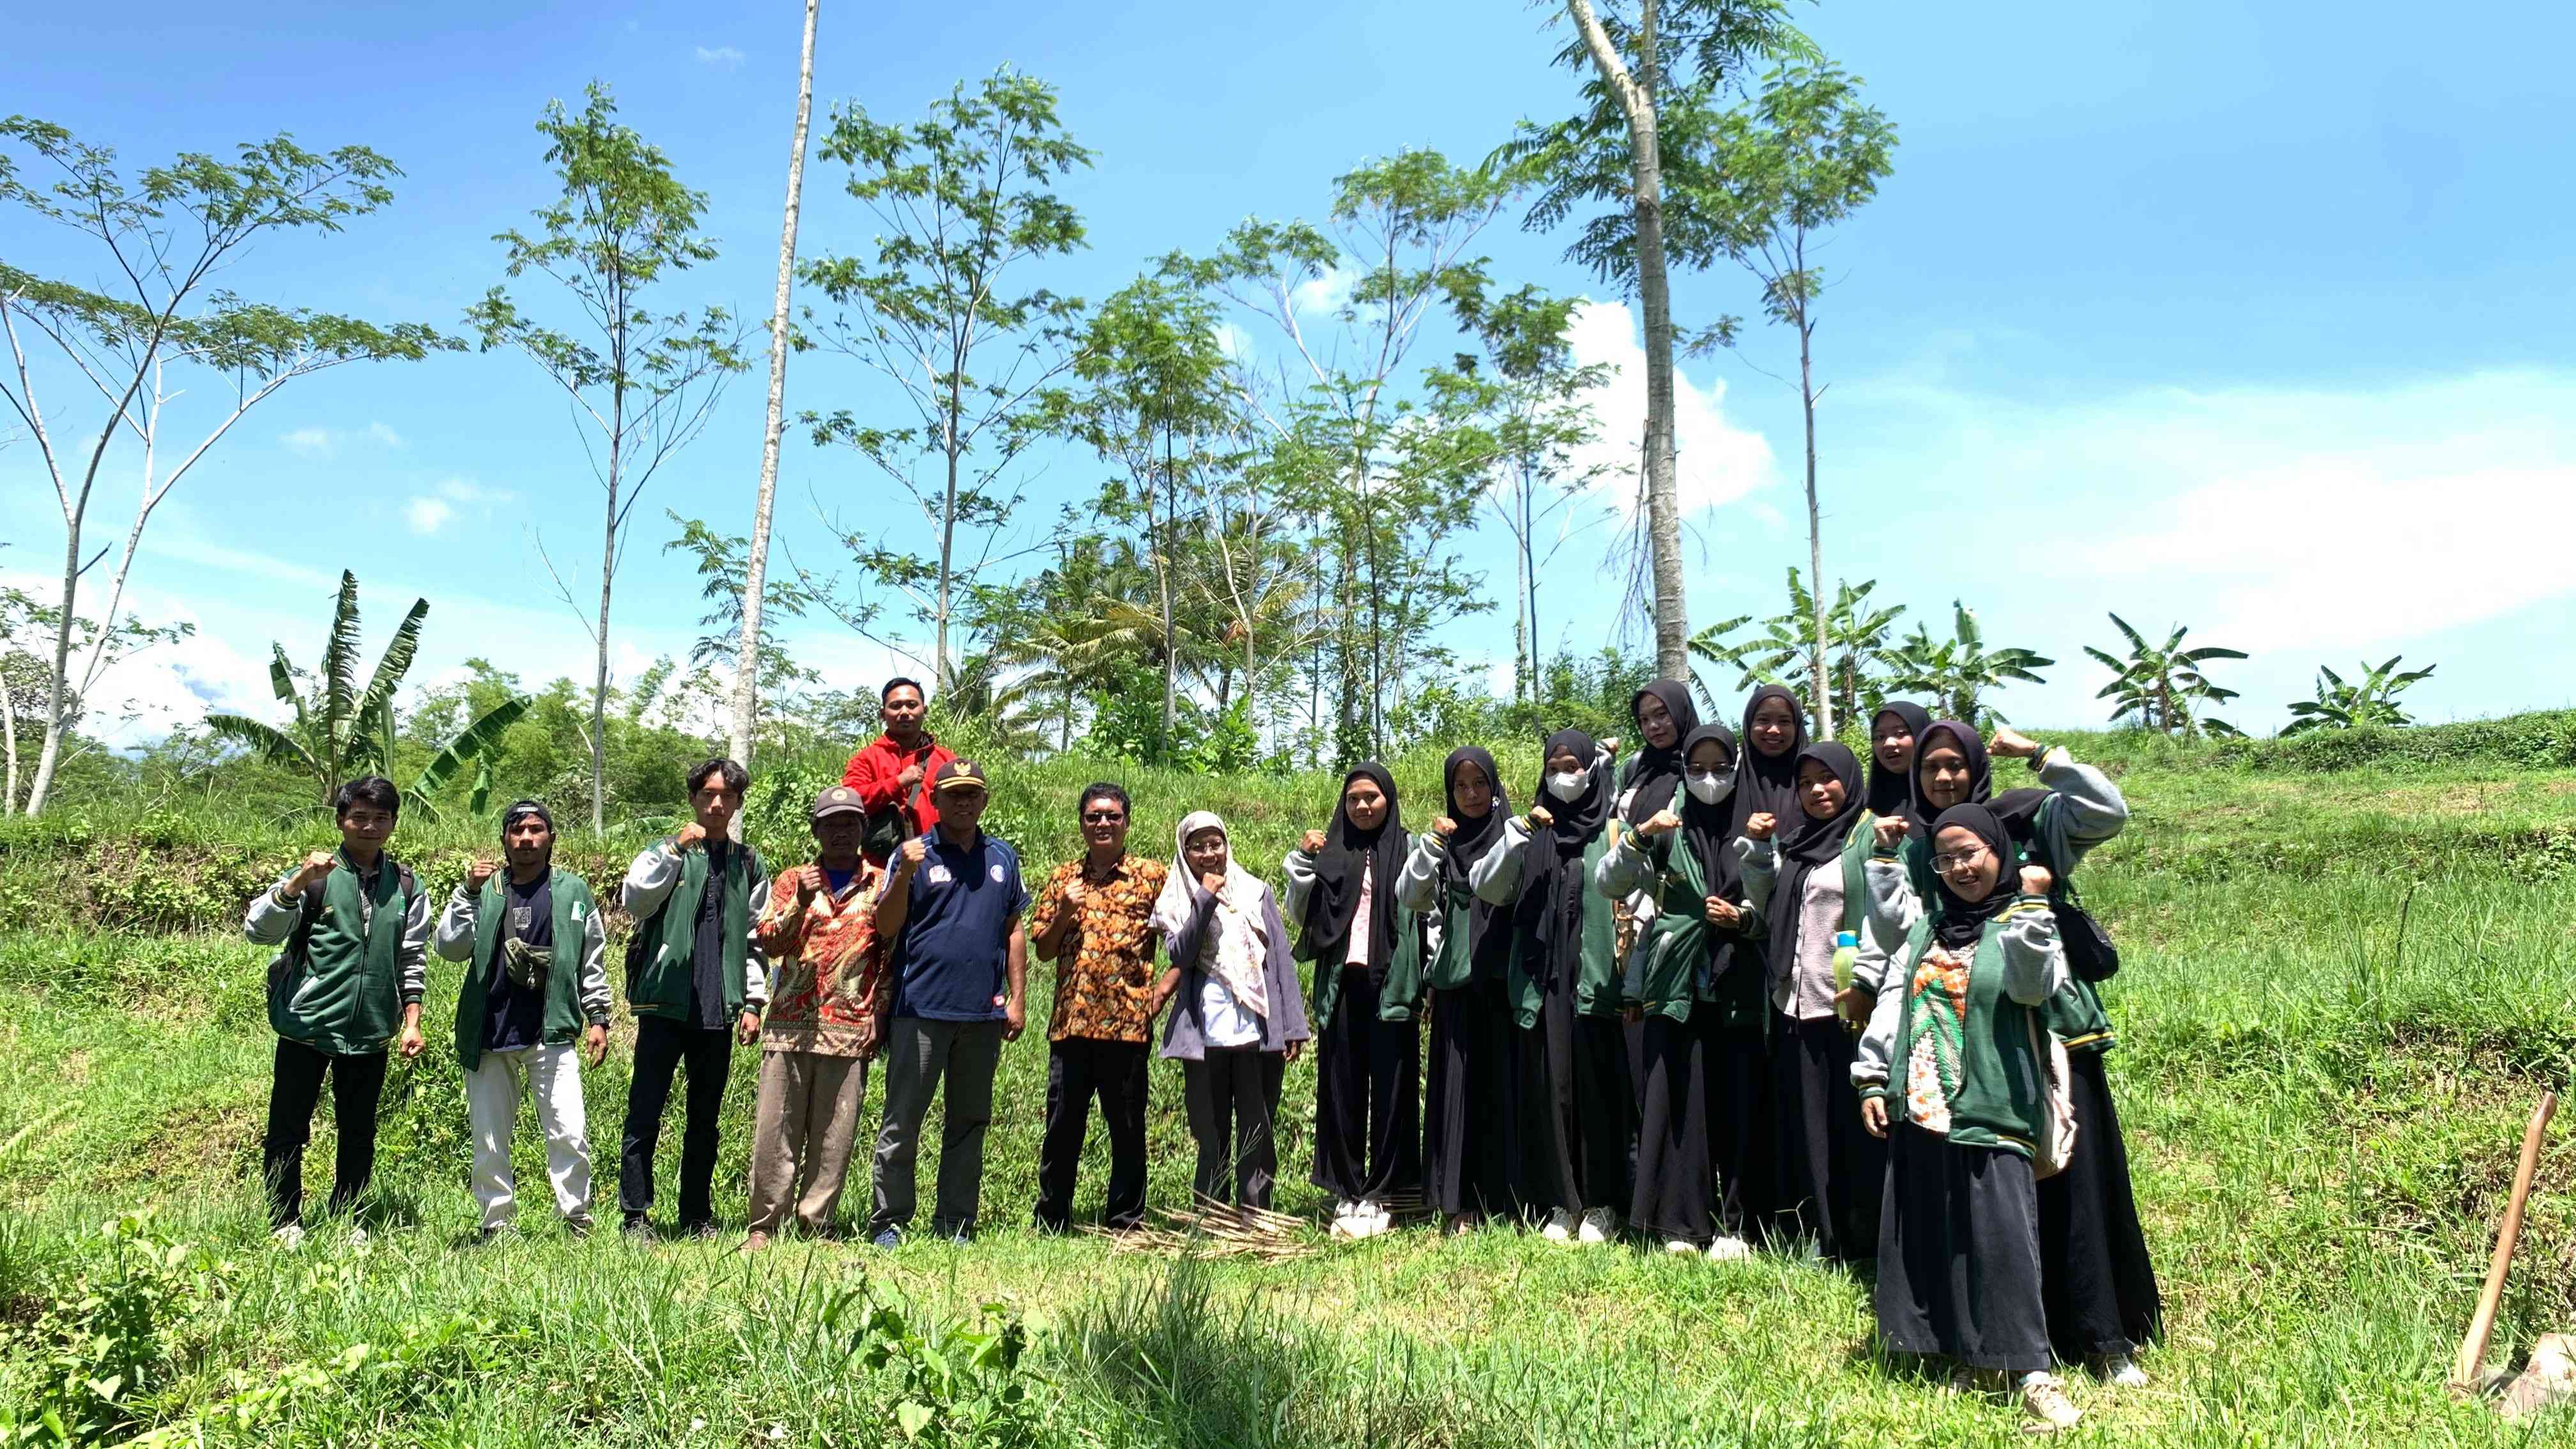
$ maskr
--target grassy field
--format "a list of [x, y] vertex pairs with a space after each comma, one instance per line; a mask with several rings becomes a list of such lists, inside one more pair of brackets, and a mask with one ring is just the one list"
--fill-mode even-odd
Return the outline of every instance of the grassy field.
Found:
[[[389, 1079], [372, 1244], [358, 1253], [331, 1227], [295, 1256], [269, 1251], [254, 1182], [269, 1055], [257, 951], [231, 930], [240, 903], [316, 837], [202, 806], [125, 819], [58, 818], [0, 826], [0, 1396], [0, 1427], [51, 1403], [74, 1433], [170, 1443], [1412, 1445], [2003, 1443], [2019, 1429], [2008, 1405], [1957, 1397], [1872, 1355], [1865, 1281], [1780, 1256], [1724, 1267], [1629, 1249], [1571, 1250], [1503, 1229], [1443, 1240], [1418, 1230], [1275, 1263], [1159, 1258], [1027, 1233], [1045, 1056], [1039, 1030], [1005, 1054], [979, 1243], [897, 1251], [798, 1241], [751, 1261], [720, 1245], [568, 1240], [537, 1211], [523, 1242], [473, 1249], [462, 1089], [445, 1037], [456, 969], [432, 977], [430, 1051]], [[2443, 1392], [2532, 1100], [2576, 1065], [2576, 716], [2552, 715], [2397, 734], [2186, 749], [2136, 736], [2057, 736], [2120, 776], [2135, 822], [2087, 867], [2086, 898], [2119, 935], [2127, 965], [2108, 993], [2124, 1042], [2112, 1060], [2169, 1314], [2145, 1390], [2075, 1384], [2093, 1435], [2153, 1445], [2563, 1442], [2576, 1419], [2515, 1429]], [[1322, 821], [1331, 779], [1206, 779], [1117, 767], [1137, 796], [1138, 848], [1161, 855], [1183, 810], [1211, 804], [1265, 874], [1296, 830]], [[2566, 1125], [2553, 1131], [2498, 1346], [2576, 1325], [2576, 1149]], [[1073, 849], [1072, 792], [1104, 767], [1067, 760], [1002, 775], [991, 825], [1040, 862]], [[1176, 1072], [1156, 1067], [1153, 1200], [1181, 1204], [1191, 1161]], [[587, 1088], [602, 1198], [612, 1193], [629, 1026]], [[478, 845], [483, 826], [414, 823], [396, 845], [442, 893]], [[755, 785], [755, 840], [790, 860], [811, 769]], [[753, 1062], [741, 1053], [728, 1113], [718, 1215], [741, 1222]], [[1290, 1070], [1282, 1207], [1305, 1212], [1312, 1066]], [[606, 886], [648, 832], [566, 842], [564, 861]], [[1432, 812], [1437, 753], [1398, 762], [1416, 823]], [[519, 1177], [544, 1197], [536, 1134], [521, 1131]], [[1106, 1149], [1096, 1138], [1078, 1210], [1096, 1212]], [[316, 1188], [329, 1172], [328, 1108], [310, 1155]]]

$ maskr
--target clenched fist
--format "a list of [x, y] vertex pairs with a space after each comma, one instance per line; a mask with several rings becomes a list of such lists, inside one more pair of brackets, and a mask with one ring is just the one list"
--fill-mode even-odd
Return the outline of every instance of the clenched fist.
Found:
[[289, 896], [299, 894], [322, 880], [336, 868], [338, 860], [334, 852], [316, 851], [309, 854], [282, 893]]
[[1444, 839], [1454, 837], [1458, 828], [1456, 821], [1445, 814], [1434, 819], [1431, 823], [1431, 828], [1434, 833]]
[[702, 846], [708, 835], [704, 827], [693, 821], [680, 828], [674, 838], [674, 850], [684, 852]]
[[1648, 838], [1667, 833], [1680, 828], [1682, 821], [1674, 810], [1668, 808], [1659, 811], [1637, 827], [1636, 832], [1639, 836]]
[[1201, 875], [1200, 885], [1211, 895], [1220, 895], [1224, 889], [1225, 877], [1222, 873], [1211, 872]]
[[1999, 725], [1988, 747], [1991, 754], [2007, 758], [2027, 759], [2036, 757], [2043, 752], [2044, 746], [2008, 727]]
[[903, 844], [900, 854], [899, 873], [909, 876], [926, 858], [927, 846], [923, 839], [917, 837], [908, 840]]
[[1705, 918], [1711, 925], [1730, 929], [1739, 923], [1740, 913], [1737, 908], [1721, 896], [1711, 895], [1705, 898], [1704, 909]]
[[1614, 736], [1601, 739], [1598, 743], [1601, 750], [1614, 758], [1618, 754], [1623, 742], [1619, 737]]
[[466, 881], [469, 891], [480, 891], [497, 871], [497, 863], [491, 859], [478, 858], [470, 866], [467, 874]]
[[822, 889], [824, 883], [820, 865], [809, 865], [795, 872], [794, 887], [797, 904], [809, 906]]
[[923, 768], [918, 762], [905, 768], [898, 776], [898, 787], [908, 790], [918, 785], [923, 777]]
[[2027, 895], [2046, 896], [2053, 884], [2053, 876], [2046, 868], [2036, 865], [2026, 865], [2021, 868], [2019, 875], [2021, 890]]
[[1777, 824], [1776, 816], [1769, 812], [1758, 812], [1747, 816], [1743, 832], [1746, 837], [1758, 841], [1768, 841], [1774, 836]]
[[1326, 842], [1325, 832], [1319, 829], [1308, 829], [1301, 838], [1301, 848], [1304, 853], [1310, 856], [1318, 855], [1324, 849]]
[[1078, 876], [1067, 880], [1060, 893], [1065, 904], [1069, 907], [1079, 908], [1086, 902], [1089, 892], [1087, 884]]
[[1901, 816], [1879, 818], [1874, 825], [1876, 847], [1883, 849], [1892, 849], [1899, 845], [1909, 832], [1910, 822]]
[[1553, 814], [1543, 806], [1535, 806], [1528, 812], [1527, 820], [1532, 829], [1542, 829], [1552, 825]]

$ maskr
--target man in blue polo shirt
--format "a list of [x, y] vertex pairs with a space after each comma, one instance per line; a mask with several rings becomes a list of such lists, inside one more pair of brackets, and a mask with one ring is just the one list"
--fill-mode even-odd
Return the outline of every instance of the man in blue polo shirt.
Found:
[[931, 782], [939, 813], [936, 829], [906, 841], [895, 855], [875, 910], [879, 939], [888, 943], [896, 993], [884, 1043], [885, 1096], [873, 1167], [873, 1209], [867, 1231], [878, 1247], [895, 1247], [915, 1216], [920, 1125], [945, 1076], [944, 1125], [932, 1233], [962, 1240], [971, 1238], [978, 1209], [984, 1138], [992, 1113], [992, 1089], [1001, 1047], [1024, 1030], [1025, 935], [1021, 919], [1029, 904], [1014, 847], [979, 830], [988, 801], [984, 771], [972, 760], [941, 762]]

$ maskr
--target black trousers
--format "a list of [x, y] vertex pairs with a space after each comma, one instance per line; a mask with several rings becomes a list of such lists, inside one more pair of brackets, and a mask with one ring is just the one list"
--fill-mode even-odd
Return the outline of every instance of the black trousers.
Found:
[[1145, 1119], [1150, 1048], [1147, 1043], [1068, 1038], [1050, 1043], [1044, 1130], [1039, 1154], [1036, 1223], [1043, 1229], [1062, 1231], [1068, 1224], [1092, 1100], [1096, 1096], [1110, 1135], [1112, 1163], [1102, 1221], [1111, 1228], [1134, 1227], [1142, 1222], [1147, 1172]]
[[1424, 1156], [1429, 1200], [1443, 1213], [1509, 1217], [1518, 1211], [1513, 1185], [1514, 1038], [1516, 1030], [1506, 981], [1480, 978], [1458, 988], [1432, 991]]
[[1844, 1261], [1867, 1259], [1878, 1250], [1882, 1191], [1888, 1171], [1887, 1143], [1870, 1135], [1861, 1120], [1858, 1095], [1849, 1078], [1858, 1039], [1835, 1018], [1799, 1019], [1775, 1012], [1773, 1043], [1774, 1121], [1779, 1132], [1777, 1222], [1773, 1227], [1815, 1240], [1823, 1257]]
[[655, 1198], [654, 1160], [656, 1147], [675, 1072], [685, 1065], [688, 1081], [680, 1177], [679, 1224], [686, 1230], [713, 1224], [711, 1186], [717, 1158], [720, 1116], [735, 1038], [731, 1029], [705, 1029], [653, 1016], [640, 1017], [623, 1132], [619, 1192], [621, 1210], [630, 1221], [647, 1215]]
[[301, 1224], [303, 1156], [326, 1073], [332, 1085], [337, 1139], [334, 1181], [328, 1204], [333, 1213], [349, 1209], [367, 1187], [374, 1167], [378, 1109], [388, 1061], [387, 1054], [336, 1055], [281, 1037], [277, 1042], [273, 1064], [272, 1091], [263, 1150], [263, 1173], [270, 1197], [272, 1226]]
[[1254, 1044], [1235, 1048], [1207, 1047], [1202, 1061], [1182, 1061], [1188, 1122], [1198, 1150], [1194, 1189], [1199, 1199], [1223, 1203], [1230, 1199], [1241, 1207], [1270, 1209], [1277, 1167], [1274, 1126], [1284, 1078], [1285, 1056]]
[[2070, 1094], [2078, 1129], [2066, 1170], [2036, 1184], [2045, 1306], [2050, 1340], [2059, 1359], [2071, 1361], [2130, 1352], [2161, 1337], [2161, 1298], [2132, 1192], [2126, 1145], [2099, 1051], [2070, 1052]]
[[1380, 1021], [1380, 982], [1364, 970], [1344, 970], [1340, 998], [1317, 1043], [1318, 1089], [1312, 1184], [1344, 1200], [1380, 1202], [1419, 1196], [1422, 1181], [1419, 1099], [1420, 1051], [1418, 1023]]

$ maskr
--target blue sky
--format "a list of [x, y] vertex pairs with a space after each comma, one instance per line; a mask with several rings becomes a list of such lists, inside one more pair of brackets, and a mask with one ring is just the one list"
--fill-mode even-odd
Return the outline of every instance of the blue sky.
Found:
[[[1977, 606], [1991, 636], [2058, 657], [2048, 683], [2003, 698], [2025, 724], [2093, 722], [2105, 609], [2256, 652], [2232, 671], [2240, 726], [2276, 728], [2320, 661], [2441, 661], [2419, 704], [2433, 718], [2568, 704], [2576, 671], [2575, 562], [2548, 545], [2576, 525], [2576, 285], [2568, 272], [2562, 75], [2576, 23], [2559, 5], [2495, 7], [2471, 46], [2393, 4], [1934, 7], [1834, 0], [1800, 18], [1901, 128], [1895, 176], [1833, 243], [1819, 350], [1827, 566], [1944, 623], [1953, 596]], [[672, 285], [669, 300], [766, 314], [792, 101], [799, 6], [260, 6], [256, 22], [154, 3], [19, 15], [0, 73], [7, 105], [148, 161], [290, 129], [309, 146], [363, 141], [406, 168], [394, 207], [330, 241], [275, 241], [233, 275], [245, 294], [445, 327], [500, 274], [492, 232], [519, 223], [550, 187], [531, 122], [596, 76], [709, 202], [723, 258]], [[1575, 78], [1549, 67], [1558, 11], [1501, 5], [851, 7], [825, 0], [816, 93], [897, 118], [1006, 61], [1059, 86], [1067, 126], [1100, 160], [1068, 186], [1092, 243], [1042, 280], [1097, 299], [1169, 248], [1208, 249], [1240, 217], [1318, 215], [1336, 173], [1409, 144], [1479, 158], [1519, 120], [1568, 110]], [[588, 670], [588, 644], [536, 555], [594, 568], [598, 504], [570, 419], [526, 361], [467, 353], [418, 365], [350, 368], [296, 384], [248, 417], [154, 519], [135, 584], [145, 617], [197, 621], [199, 641], [118, 673], [149, 728], [199, 706], [264, 708], [267, 641], [309, 658], [337, 571], [360, 573], [379, 637], [415, 593], [434, 602], [420, 679], [486, 654], [534, 681]], [[1754, 368], [1793, 361], [1787, 338], [1753, 330], [1745, 354], [1687, 364], [1682, 423], [1694, 621], [1775, 609], [1781, 569], [1805, 557], [1795, 395]], [[759, 457], [761, 378], [755, 370], [648, 496], [619, 589], [619, 670], [686, 647], [699, 605], [662, 508], [744, 531]], [[811, 500], [856, 517], [887, 505], [874, 479], [790, 434], [781, 471], [781, 537], [809, 565], [832, 556]], [[0, 569], [25, 582], [60, 555], [60, 523], [32, 445], [0, 448]], [[1480, 240], [1500, 276], [1616, 300], [1513, 216]], [[1590, 648], [1612, 625], [1582, 541], [1546, 601], [1551, 641]], [[809, 167], [803, 252], [856, 249], [872, 230], [831, 164]], [[1634, 436], [1642, 366], [1624, 311], [1587, 317], [1586, 357], [1629, 366], [1601, 414], [1605, 435]], [[793, 631], [801, 653], [844, 683], [881, 678], [884, 654], [825, 620]], [[807, 356], [790, 365], [790, 407], [882, 404], [848, 363]], [[0, 254], [35, 271], [89, 278], [97, 262], [15, 215], [0, 225]], [[1677, 284], [1682, 322], [1756, 311], [1749, 281], [1719, 270]], [[1032, 511], [1089, 493], [1098, 469], [1066, 454], [1033, 480]], [[91, 527], [117, 532], [132, 504], [131, 472], [103, 487]], [[1499, 530], [1470, 552], [1508, 592]], [[86, 417], [59, 373], [38, 383], [74, 424]], [[1452, 633], [1472, 653], [1508, 632], [1483, 620]]]

